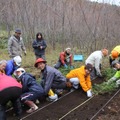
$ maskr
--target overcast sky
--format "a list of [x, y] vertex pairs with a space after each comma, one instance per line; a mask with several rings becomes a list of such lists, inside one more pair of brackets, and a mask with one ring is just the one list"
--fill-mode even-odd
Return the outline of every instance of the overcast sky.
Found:
[[120, 0], [90, 0], [88, 1], [93, 1], [103, 3], [107, 3], [120, 6]]

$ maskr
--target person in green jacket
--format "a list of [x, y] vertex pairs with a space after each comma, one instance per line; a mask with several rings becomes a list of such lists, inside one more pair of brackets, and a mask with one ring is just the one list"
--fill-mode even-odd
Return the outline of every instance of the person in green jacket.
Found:
[[108, 80], [108, 84], [111, 84], [112, 82], [116, 82], [116, 86], [119, 87], [120, 85], [120, 62], [117, 60], [116, 60], [111, 63], [113, 64], [111, 64], [113, 68], [117, 70], [117, 71], [113, 77]]

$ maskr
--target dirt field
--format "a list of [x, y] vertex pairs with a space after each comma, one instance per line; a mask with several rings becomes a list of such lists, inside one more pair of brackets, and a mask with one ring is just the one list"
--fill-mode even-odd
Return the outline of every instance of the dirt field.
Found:
[[[85, 93], [80, 89], [70, 93], [69, 93], [64, 96], [63, 96], [57, 101], [53, 103], [48, 102], [44, 102], [39, 104], [39, 110], [38, 110], [32, 114], [29, 114], [23, 113], [22, 120], [109, 120], [120, 120], [119, 118], [120, 116], [120, 101], [119, 103], [120, 97], [120, 93], [117, 94], [113, 99], [106, 107], [102, 109], [100, 108], [102, 108], [107, 101], [112, 97], [115, 92], [114, 92], [110, 94], [99, 95], [95, 96], [92, 98], [87, 98], [86, 93]], [[8, 116], [8, 120], [15, 120], [17, 119], [12, 116], [12, 112], [11, 115], [9, 112]], [[93, 118], [92, 118], [100, 109], [101, 109], [101, 110], [99, 114]], [[102, 82], [102, 81], [98, 79], [97, 82], [98, 83]], [[96, 81], [93, 82], [96, 83]]]

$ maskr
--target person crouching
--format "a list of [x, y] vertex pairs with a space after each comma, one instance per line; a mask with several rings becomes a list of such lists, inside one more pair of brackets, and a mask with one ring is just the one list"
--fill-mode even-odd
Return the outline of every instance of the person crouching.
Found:
[[14, 73], [19, 82], [21, 82], [22, 86], [23, 86], [22, 89], [21, 101], [25, 104], [29, 106], [31, 108], [25, 112], [30, 113], [31, 113], [39, 108], [38, 107], [34, 102], [35, 101], [41, 97], [44, 96], [44, 91], [41, 85], [37, 84], [36, 80], [35, 79], [32, 75], [28, 73], [22, 68], [18, 68], [15, 72], [16, 73]]

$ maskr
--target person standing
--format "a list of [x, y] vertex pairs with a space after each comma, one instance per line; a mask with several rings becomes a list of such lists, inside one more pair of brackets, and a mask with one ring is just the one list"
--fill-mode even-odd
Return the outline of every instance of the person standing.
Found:
[[73, 68], [72, 63], [72, 59], [71, 48], [66, 48], [65, 51], [60, 53], [59, 59], [57, 63], [58, 64], [55, 64], [54, 68], [58, 69], [59, 68], [62, 66], [65, 66], [63, 67], [68, 68], [69, 65], [72, 69]]
[[33, 41], [32, 46], [33, 47], [36, 58], [36, 59], [41, 58], [43, 58], [45, 61], [45, 50], [47, 46], [46, 42], [43, 37], [42, 34], [43, 33], [38, 32], [36, 35], [36, 40]]
[[103, 49], [101, 50], [95, 51], [89, 55], [85, 62], [85, 64], [88, 64], [89, 63], [90, 65], [91, 63], [94, 68], [92, 72], [90, 73], [91, 79], [92, 80], [96, 78], [98, 75], [98, 77], [102, 77], [101, 68], [102, 58], [107, 56], [108, 54], [108, 50], [107, 49]]
[[27, 54], [25, 46], [23, 42], [23, 40], [21, 36], [21, 29], [17, 28], [16, 30], [15, 28], [15, 34], [10, 37], [8, 41], [8, 49], [9, 57], [12, 58], [16, 56], [21, 56], [22, 58], [22, 51], [24, 51], [24, 55], [26, 55]]

